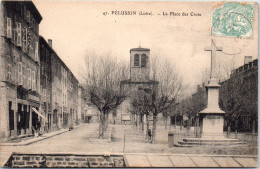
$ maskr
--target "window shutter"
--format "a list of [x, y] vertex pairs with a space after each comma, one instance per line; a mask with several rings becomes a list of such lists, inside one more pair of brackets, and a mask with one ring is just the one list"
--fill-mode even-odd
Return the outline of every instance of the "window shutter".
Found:
[[23, 7], [23, 15], [25, 21], [27, 18], [27, 12], [25, 4]]
[[31, 79], [32, 77], [32, 83], [31, 81], [32, 85], [32, 89], [34, 92], [34, 76], [35, 72], [34, 71], [30, 72], [32, 73], [31, 77], [32, 75]]
[[22, 42], [21, 44], [21, 23], [17, 22], [16, 22], [16, 27], [17, 35], [16, 42], [18, 46], [21, 46]]
[[11, 64], [8, 64], [8, 80], [11, 81], [12, 79], [11, 74], [11, 69], [12, 71], [11, 66]]
[[11, 18], [7, 18], [7, 36], [8, 38], [12, 38], [12, 22]]
[[32, 69], [28, 68], [28, 88], [31, 89], [32, 89], [31, 76], [31, 70]]
[[25, 28], [23, 34], [23, 52], [27, 53], [25, 52], [27, 52], [28, 41], [27, 37], [28, 35], [27, 31], [28, 32], [27, 28]]
[[29, 56], [31, 56], [31, 57], [35, 62], [36, 60], [34, 56], [34, 52], [33, 45], [30, 40], [29, 45]]
[[27, 22], [30, 22], [30, 11], [27, 10], [27, 14], [26, 18]]
[[6, 78], [7, 81], [10, 81], [11, 79], [11, 65], [9, 64], [7, 64]]
[[46, 89], [43, 89], [43, 101], [46, 102]]
[[38, 63], [39, 62], [38, 53], [38, 42], [35, 42], [35, 59]]
[[14, 28], [12, 30], [12, 40], [16, 45], [17, 37], [17, 32], [16, 28], [16, 24], [15, 22]]
[[35, 76], [35, 71], [32, 71], [32, 90], [35, 91], [36, 91], [36, 87]]
[[23, 84], [26, 89], [27, 85], [26, 74], [26, 68], [24, 64], [22, 68], [23, 72], [22, 70], [23, 74], [22, 72], [23, 80]]
[[25, 52], [29, 51], [28, 50], [28, 29], [26, 27], [25, 32]]
[[18, 85], [22, 85], [23, 83], [22, 70], [22, 62], [18, 62]]

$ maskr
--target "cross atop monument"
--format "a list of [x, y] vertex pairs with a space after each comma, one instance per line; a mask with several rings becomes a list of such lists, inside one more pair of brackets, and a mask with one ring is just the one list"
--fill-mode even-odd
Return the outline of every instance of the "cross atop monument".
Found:
[[216, 52], [218, 51], [222, 51], [222, 47], [216, 47], [216, 45], [213, 39], [211, 41], [211, 46], [209, 47], [204, 47], [206, 48], [203, 50], [207, 51], [211, 51], [211, 67], [210, 78], [216, 78]]

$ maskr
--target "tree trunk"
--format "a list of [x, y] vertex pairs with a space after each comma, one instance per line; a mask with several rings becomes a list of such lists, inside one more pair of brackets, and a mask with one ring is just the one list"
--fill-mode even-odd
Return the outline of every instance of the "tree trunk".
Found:
[[142, 119], [141, 114], [139, 114], [139, 133], [141, 133], [142, 126], [141, 128], [142, 124], [141, 125], [142, 121], [141, 117]]
[[235, 122], [235, 126], [236, 130], [235, 128], [235, 135], [237, 139], [238, 126], [238, 119], [236, 119]]
[[104, 112], [100, 112], [100, 119], [99, 132], [99, 138], [103, 138], [104, 134], [104, 130], [105, 120], [104, 116], [105, 118]]
[[146, 134], [146, 138], [148, 138], [149, 124], [149, 114], [146, 114], [146, 123], [147, 127]]
[[137, 117], [136, 113], [134, 118], [135, 124], [135, 128], [137, 132], [138, 129], [138, 124], [137, 119], [136, 115]]
[[188, 117], [188, 121], [187, 132], [190, 130], [191, 122], [191, 117]]
[[144, 114], [142, 114], [141, 117], [142, 130], [142, 133], [144, 133]]
[[177, 118], [176, 116], [178, 115], [175, 115], [175, 116], [174, 128], [176, 128]]
[[183, 125], [183, 116], [181, 116], [180, 123], [180, 131], [182, 129]]
[[105, 118], [106, 123], [105, 124], [105, 132], [108, 126], [108, 113], [107, 111]]
[[167, 126], [168, 116], [166, 116], [165, 119], [165, 130], [167, 130]]
[[155, 142], [156, 132], [156, 127], [157, 115], [153, 115], [153, 124], [152, 137], [152, 142], [154, 143]]
[[252, 131], [253, 134], [255, 134], [255, 124], [256, 120], [253, 120]]
[[100, 121], [101, 117], [101, 113], [99, 113], [99, 133], [98, 138], [100, 138], [101, 134], [101, 125], [102, 127], [101, 123], [101, 119]]

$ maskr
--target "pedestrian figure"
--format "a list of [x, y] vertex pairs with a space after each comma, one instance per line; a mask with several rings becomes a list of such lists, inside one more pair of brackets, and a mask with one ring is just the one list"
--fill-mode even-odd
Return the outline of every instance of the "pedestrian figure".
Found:
[[232, 127], [228, 126], [228, 130], [227, 135], [229, 136], [231, 133], [231, 128]]
[[151, 129], [149, 129], [148, 132], [148, 139], [151, 139], [152, 133], [151, 134]]
[[36, 135], [38, 137], [40, 133], [41, 124], [39, 120], [40, 119], [37, 119], [35, 127]]

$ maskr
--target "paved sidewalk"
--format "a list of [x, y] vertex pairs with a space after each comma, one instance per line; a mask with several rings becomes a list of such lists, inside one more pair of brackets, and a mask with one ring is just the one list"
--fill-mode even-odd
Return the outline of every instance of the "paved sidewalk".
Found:
[[[64, 133], [69, 131], [69, 129], [62, 129], [58, 131], [49, 132], [51, 133], [46, 133], [41, 136], [30, 139], [23, 141], [22, 141], [18, 143], [0, 143], [1, 146], [10, 146], [8, 147], [17, 146], [24, 146], [29, 145], [36, 142], [50, 138]], [[2, 151], [0, 148], [0, 166], [3, 166], [10, 157], [11, 156], [13, 152], [12, 150], [8, 151]], [[82, 124], [81, 124], [77, 126], [74, 126], [74, 130], [75, 129], [82, 126]]]
[[[60, 129], [62, 130], [55, 131], [48, 133], [44, 133], [43, 135], [36, 137], [26, 140], [20, 141], [22, 142], [14, 143], [0, 143], [1, 146], [24, 146], [40, 141], [54, 136], [59, 135], [61, 134], [69, 131], [69, 129]], [[77, 125], [79, 126], [74, 126], [74, 129], [79, 127], [83, 125]]]
[[257, 156], [234, 155], [210, 155], [204, 154], [206, 155], [190, 154], [167, 154], [163, 155], [159, 154], [124, 154], [124, 156], [125, 162], [127, 167], [178, 167], [238, 167], [236, 168], [245, 167], [257, 167], [258, 165], [258, 161]]

